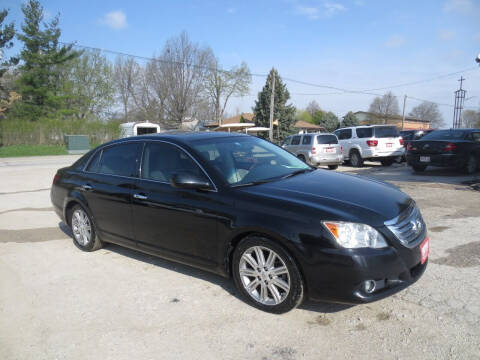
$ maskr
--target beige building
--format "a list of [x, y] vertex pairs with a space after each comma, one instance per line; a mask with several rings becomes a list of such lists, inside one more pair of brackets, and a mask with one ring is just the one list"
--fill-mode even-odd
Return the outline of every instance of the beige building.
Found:
[[[427, 120], [423, 120], [406, 115], [403, 130], [423, 130], [430, 129], [430, 122]], [[384, 120], [379, 118], [377, 114], [361, 111], [359, 111], [354, 113], [354, 114], [362, 125], [375, 124], [383, 124]], [[402, 130], [402, 116], [399, 115], [389, 116], [386, 123], [389, 125], [394, 125], [400, 130]], [[371, 119], [379, 119], [373, 121]]]

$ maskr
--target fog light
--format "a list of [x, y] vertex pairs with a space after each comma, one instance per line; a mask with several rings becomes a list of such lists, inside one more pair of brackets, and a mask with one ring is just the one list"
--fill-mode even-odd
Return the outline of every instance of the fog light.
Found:
[[373, 280], [368, 280], [366, 281], [365, 281], [363, 286], [366, 293], [370, 294], [374, 292], [376, 288], [376, 282]]

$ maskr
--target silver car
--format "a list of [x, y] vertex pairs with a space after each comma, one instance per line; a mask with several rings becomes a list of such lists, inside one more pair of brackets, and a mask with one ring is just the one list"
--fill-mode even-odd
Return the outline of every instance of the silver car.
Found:
[[338, 165], [342, 164], [343, 160], [342, 148], [336, 135], [328, 133], [312, 133], [308, 134], [300, 134], [291, 136], [285, 139], [282, 147], [295, 155], [300, 159], [314, 166], [320, 166], [327, 165], [331, 170], [338, 168]]

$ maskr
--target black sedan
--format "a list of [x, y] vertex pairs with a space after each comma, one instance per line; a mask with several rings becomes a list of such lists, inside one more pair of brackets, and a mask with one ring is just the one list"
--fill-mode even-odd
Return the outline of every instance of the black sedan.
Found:
[[452, 129], [448, 130], [440, 130], [434, 131], [426, 135], [419, 140], [409, 143], [407, 149], [407, 163], [417, 172], [422, 172], [430, 165], [444, 167], [455, 167], [460, 170], [463, 170], [469, 174], [473, 174], [479, 169], [480, 157], [480, 129]]
[[74, 244], [84, 252], [99, 249], [107, 241], [214, 272], [227, 277], [233, 277], [240, 292], [249, 303], [265, 311], [281, 313], [298, 306], [306, 296], [312, 299], [349, 303], [364, 303], [380, 299], [401, 290], [418, 279], [426, 269], [429, 247], [426, 226], [414, 201], [392, 185], [355, 176], [314, 169], [276, 145], [258, 138], [239, 134], [213, 133], [181, 133], [138, 136], [119, 140], [102, 145], [84, 156], [71, 166], [58, 170], [53, 182], [51, 199], [57, 213], [72, 229]]

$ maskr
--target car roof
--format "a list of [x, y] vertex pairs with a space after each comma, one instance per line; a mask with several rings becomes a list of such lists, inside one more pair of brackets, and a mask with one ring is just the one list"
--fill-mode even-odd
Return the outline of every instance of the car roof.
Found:
[[176, 131], [172, 131], [170, 132], [165, 132], [161, 133], [140, 135], [129, 137], [117, 139], [104, 144], [102, 145], [109, 145], [118, 144], [134, 140], [136, 141], [149, 140], [162, 140], [169, 141], [177, 143], [189, 143], [195, 140], [212, 139], [210, 138], [217, 139], [231, 137], [231, 138], [238, 137], [246, 137], [251, 136], [245, 134], [239, 133], [217, 132], [198, 132]]
[[395, 125], [383, 124], [376, 124], [374, 125], [362, 125], [349, 127], [345, 127], [337, 129], [335, 131], [339, 130], [348, 129], [365, 128], [382, 127], [396, 127]]

